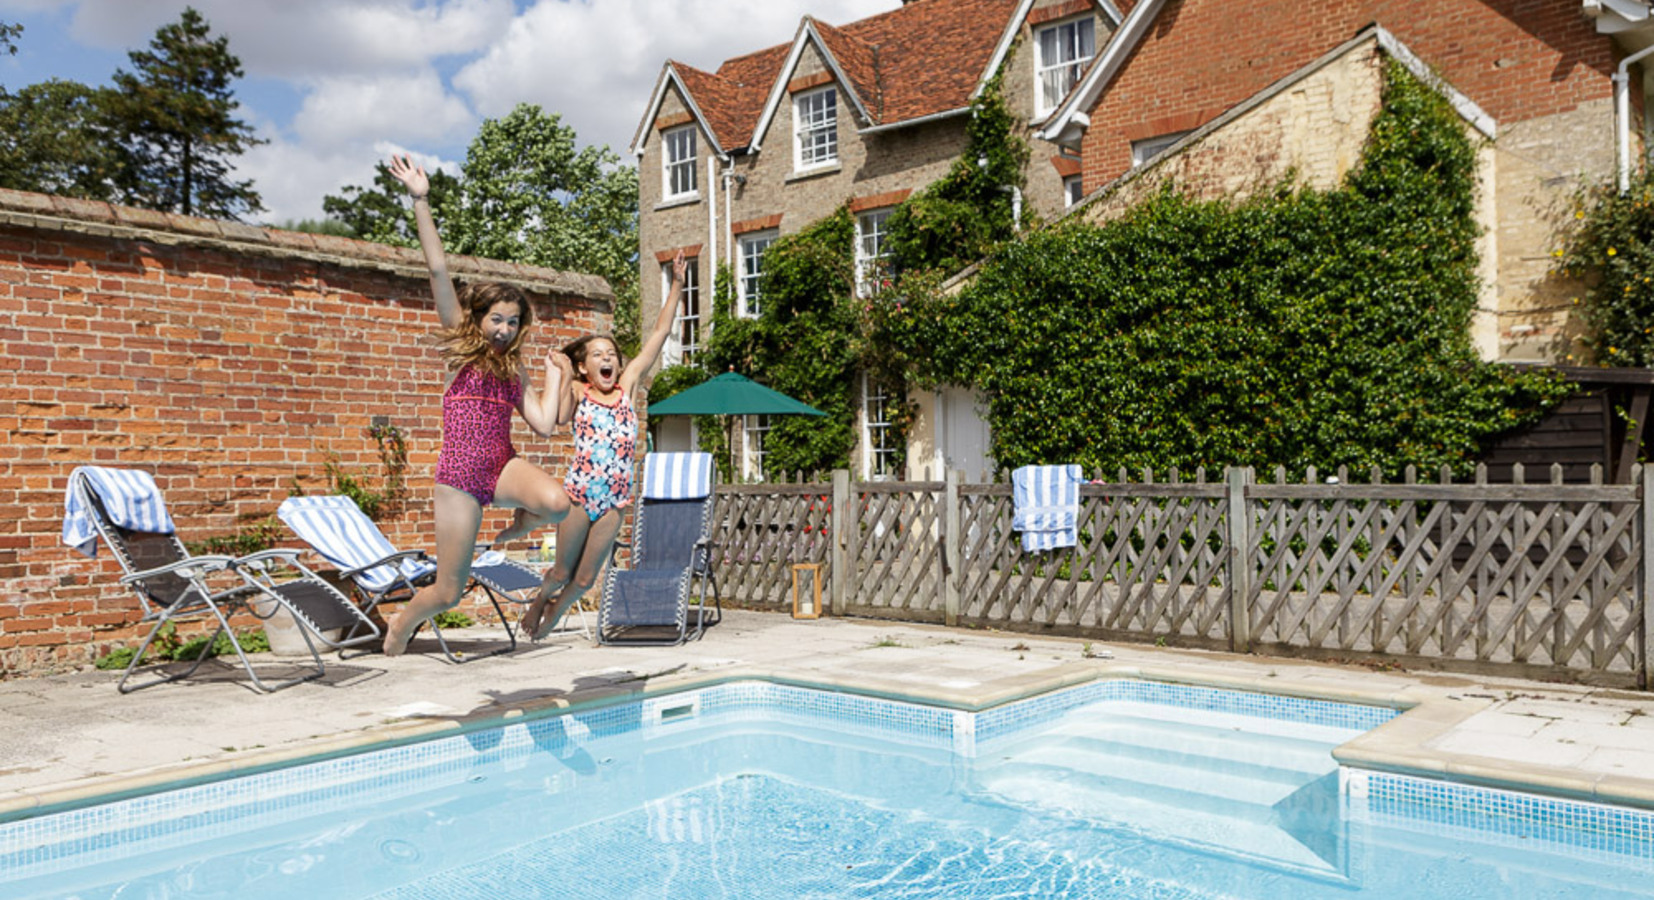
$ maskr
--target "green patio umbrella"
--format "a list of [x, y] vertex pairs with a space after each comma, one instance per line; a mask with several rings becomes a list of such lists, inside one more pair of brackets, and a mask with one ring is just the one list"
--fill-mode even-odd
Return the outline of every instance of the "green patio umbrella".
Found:
[[727, 372], [656, 403], [649, 404], [648, 413], [651, 417], [661, 415], [799, 415], [826, 416], [824, 412], [762, 385], [734, 372]]
[[723, 415], [726, 444], [729, 452], [728, 471], [734, 472], [732, 415], [798, 415], [823, 416], [827, 414], [811, 406], [733, 372], [728, 372], [648, 406], [649, 417], [664, 415]]

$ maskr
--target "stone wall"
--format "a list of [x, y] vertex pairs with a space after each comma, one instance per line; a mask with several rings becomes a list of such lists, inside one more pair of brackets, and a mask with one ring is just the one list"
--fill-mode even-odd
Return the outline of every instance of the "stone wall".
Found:
[[[0, 463], [0, 675], [83, 664], [138, 637], [138, 598], [118, 582], [120, 568], [106, 551], [91, 561], [60, 544], [64, 493], [70, 470], [84, 464], [146, 469], [155, 475], [184, 541], [229, 535], [270, 516], [290, 491], [327, 492], [329, 463], [378, 487], [384, 472], [369, 427], [378, 421], [403, 429], [408, 443], [407, 501], [380, 525], [399, 547], [431, 547], [431, 478], [440, 441], [440, 395], [446, 376], [431, 339], [436, 323], [427, 274], [417, 250], [0, 190], [0, 341], [9, 362], [0, 378], [6, 453]], [[612, 325], [612, 292], [600, 278], [485, 260], [453, 258], [457, 278], [512, 281], [531, 293], [537, 317], [525, 355], [537, 380], [546, 348]], [[547, 442], [519, 423], [514, 437], [521, 455], [557, 470], [570, 449], [565, 434]], [[507, 515], [491, 510], [483, 531], [503, 527]]]

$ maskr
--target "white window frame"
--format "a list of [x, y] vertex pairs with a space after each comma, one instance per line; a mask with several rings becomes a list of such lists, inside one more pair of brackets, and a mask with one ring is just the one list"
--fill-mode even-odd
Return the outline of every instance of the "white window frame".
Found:
[[1094, 18], [1089, 15], [1042, 26], [1035, 31], [1035, 76], [1034, 81], [1036, 114], [1043, 116], [1055, 108], [1080, 79], [1096, 52], [1096, 28]]
[[898, 475], [895, 468], [895, 428], [890, 416], [890, 410], [897, 399], [895, 395], [886, 393], [885, 387], [864, 373], [862, 377], [862, 423], [861, 434], [863, 479], [871, 481], [885, 481], [896, 480]]
[[1065, 208], [1071, 208], [1084, 197], [1083, 182], [1083, 175], [1076, 174], [1064, 177], [1062, 183]]
[[1189, 134], [1189, 131], [1179, 131], [1156, 136], [1131, 143], [1132, 164], [1134, 168], [1147, 162]]
[[794, 171], [804, 171], [838, 164], [837, 103], [836, 86], [829, 85], [824, 87], [799, 93], [793, 96], [794, 142]]
[[761, 278], [763, 270], [763, 258], [769, 246], [778, 239], [778, 230], [771, 229], [738, 236], [739, 260], [737, 284], [739, 315], [750, 318], [761, 315]]
[[662, 161], [662, 191], [664, 200], [677, 200], [698, 196], [698, 169], [697, 130], [695, 125], [691, 124], [661, 131]]
[[883, 283], [891, 274], [887, 260], [890, 254], [886, 241], [888, 235], [887, 222], [894, 208], [886, 207], [859, 213], [856, 222], [855, 267], [857, 296], [863, 298], [876, 297], [884, 287]]
[[[682, 296], [667, 345], [663, 350], [663, 365], [692, 364], [699, 349], [703, 319], [701, 314], [698, 266], [698, 259], [690, 258], [687, 262]], [[662, 298], [668, 296], [671, 289], [672, 266], [670, 262], [661, 264], [661, 282]]]
[[742, 477], [747, 480], [762, 480], [764, 476], [765, 441], [774, 424], [770, 415], [742, 415]]

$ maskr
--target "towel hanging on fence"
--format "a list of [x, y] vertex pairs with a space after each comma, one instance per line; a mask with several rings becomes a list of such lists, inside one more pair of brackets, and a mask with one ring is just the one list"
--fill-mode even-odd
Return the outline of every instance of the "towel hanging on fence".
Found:
[[82, 478], [97, 495], [107, 511], [109, 520], [121, 528], [155, 534], [173, 534], [175, 529], [153, 478], [147, 471], [84, 466], [72, 470], [65, 496], [65, 516], [62, 531], [62, 542], [89, 557], [96, 557], [98, 535], [89, 510], [84, 507], [80, 493], [74, 489], [76, 480]]
[[1079, 464], [1024, 466], [1012, 472], [1014, 511], [1012, 529], [1022, 531], [1022, 547], [1025, 553], [1076, 546], [1079, 505], [1079, 486], [1084, 478]]

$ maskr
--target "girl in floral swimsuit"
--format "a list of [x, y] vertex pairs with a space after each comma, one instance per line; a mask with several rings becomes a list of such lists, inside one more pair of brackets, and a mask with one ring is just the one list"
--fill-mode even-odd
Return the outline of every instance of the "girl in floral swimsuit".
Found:
[[[612, 338], [593, 335], [578, 339], [565, 350], [575, 370], [559, 405], [559, 423], [572, 423], [576, 453], [564, 486], [570, 500], [585, 512], [567, 515], [557, 527], [557, 560], [546, 574], [540, 592], [522, 619], [521, 628], [536, 638], [550, 631], [570, 606], [591, 588], [623, 524], [625, 507], [630, 506], [638, 419], [632, 404], [637, 381], [656, 361], [676, 316], [688, 264], [680, 250], [673, 262], [671, 288], [636, 359], [623, 361]], [[549, 616], [545, 613], [554, 598], [556, 603]]]
[[468, 578], [484, 508], [490, 504], [516, 510], [514, 521], [495, 539], [497, 543], [523, 536], [536, 527], [562, 520], [570, 510], [569, 498], [555, 478], [517, 456], [511, 442], [512, 412], [517, 412], [540, 436], [549, 436], [558, 422], [559, 406], [573, 373], [568, 357], [553, 348], [546, 355], [545, 392], [535, 390], [522, 360], [522, 345], [532, 318], [532, 308], [523, 292], [505, 283], [470, 285], [455, 291], [427, 200], [429, 182], [425, 172], [404, 156], [392, 158], [388, 170], [408, 188], [440, 322], [441, 357], [452, 374], [443, 397], [443, 439], [435, 479], [436, 574], [433, 582], [416, 593], [388, 626], [383, 646], [386, 655], [401, 655], [417, 625], [439, 612], [457, 605]]

